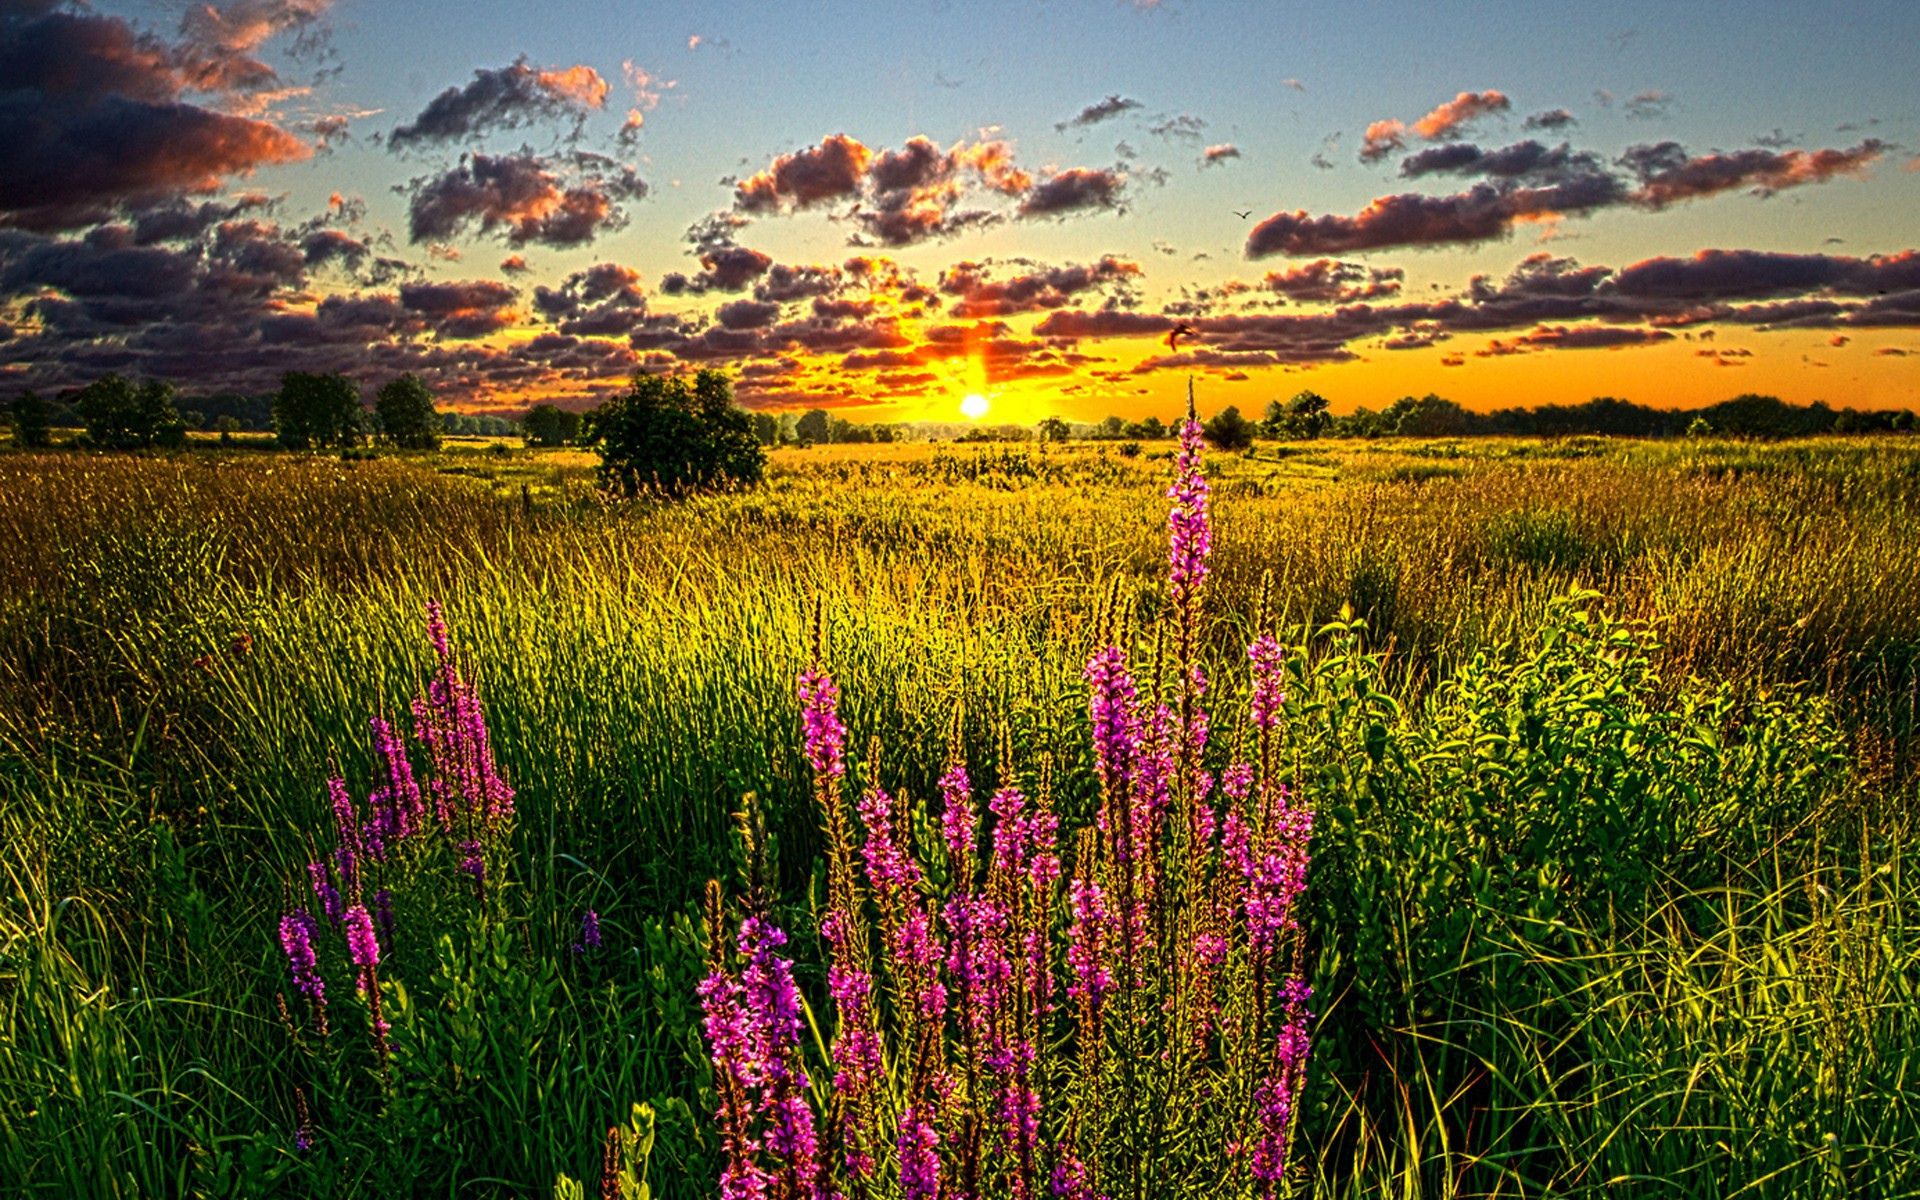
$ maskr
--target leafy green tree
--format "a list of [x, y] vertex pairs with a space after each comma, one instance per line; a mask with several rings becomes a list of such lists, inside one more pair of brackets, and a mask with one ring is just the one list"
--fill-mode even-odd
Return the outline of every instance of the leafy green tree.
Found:
[[1251, 446], [1256, 428], [1255, 424], [1246, 420], [1235, 406], [1229, 406], [1203, 424], [1203, 432], [1207, 440], [1223, 451], [1243, 450]]
[[76, 406], [91, 445], [117, 449], [147, 448], [152, 446], [177, 447], [185, 441], [185, 427], [175, 407], [175, 390], [171, 384], [158, 380], [147, 380], [137, 386], [118, 374], [109, 374], [90, 383], [78, 396]]
[[580, 414], [543, 401], [531, 407], [522, 423], [523, 435], [529, 444], [538, 447], [560, 447], [580, 440], [582, 421]]
[[804, 443], [825, 443], [831, 440], [831, 418], [824, 409], [810, 409], [800, 416], [797, 421], [795, 431], [799, 440]]
[[402, 449], [436, 450], [440, 443], [440, 422], [432, 393], [418, 375], [407, 373], [384, 384], [376, 396], [375, 410], [382, 436], [387, 442]]
[[1126, 422], [1116, 415], [1109, 415], [1096, 428], [1094, 432], [1095, 437], [1106, 439], [1120, 439], [1126, 435]]
[[13, 439], [16, 446], [29, 449], [44, 448], [50, 444], [50, 407], [32, 390], [26, 390], [16, 397], [11, 406], [11, 415], [14, 432]]
[[365, 434], [365, 420], [357, 389], [345, 375], [290, 372], [283, 375], [281, 387], [273, 406], [274, 428], [277, 439], [282, 448], [293, 450], [331, 446], [348, 447], [360, 444]]
[[758, 483], [764, 471], [765, 453], [754, 436], [751, 415], [733, 402], [731, 382], [723, 372], [709, 369], [701, 371], [690, 384], [686, 377], [636, 374], [627, 393], [608, 402], [595, 413], [591, 432], [602, 458], [601, 476], [606, 485], [629, 495], [648, 490], [677, 496], [693, 490]]
[[1129, 423], [1125, 430], [1125, 437], [1136, 439], [1159, 440], [1168, 436], [1168, 426], [1157, 416], [1148, 416], [1142, 420]]
[[781, 440], [781, 423], [778, 417], [773, 414], [764, 412], [757, 412], [752, 415], [755, 436], [762, 446], [778, 445]]
[[1063, 442], [1070, 436], [1070, 429], [1067, 423], [1057, 416], [1048, 416], [1039, 422], [1037, 427], [1038, 439], [1042, 442]]
[[1328, 399], [1310, 390], [1302, 390], [1287, 403], [1284, 427], [1286, 436], [1307, 439], [1315, 439], [1324, 435], [1331, 424]]

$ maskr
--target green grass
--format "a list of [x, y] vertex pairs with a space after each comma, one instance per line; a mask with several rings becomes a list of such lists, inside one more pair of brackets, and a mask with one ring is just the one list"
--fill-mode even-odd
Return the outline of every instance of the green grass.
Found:
[[[662, 1111], [653, 1185], [664, 1196], [710, 1194], [692, 1000], [694, 937], [678, 919], [706, 878], [731, 872], [730, 814], [749, 790], [770, 800], [785, 899], [803, 910], [818, 850], [795, 733], [792, 678], [807, 653], [809, 609], [824, 605], [848, 723], [910, 795], [928, 796], [956, 713], [971, 760], [986, 770], [1003, 723], [1022, 754], [1055, 753], [1068, 812], [1086, 803], [1083, 664], [1101, 596], [1114, 579], [1150, 621], [1163, 601], [1165, 447], [1131, 458], [1099, 448], [823, 448], [778, 454], [766, 488], [672, 507], [602, 502], [578, 456], [460, 450], [429, 458], [353, 461], [200, 451], [172, 458], [0, 455], [0, 1178], [39, 1196], [326, 1194], [544, 1195], [557, 1171], [594, 1181], [602, 1132], [642, 1099]], [[1335, 443], [1214, 460], [1216, 547], [1209, 654], [1229, 679], [1263, 575], [1301, 650], [1289, 739], [1301, 788], [1321, 813], [1313, 890], [1321, 1017], [1302, 1151], [1301, 1195], [1600, 1195], [1920, 1195], [1916, 882], [1907, 867], [1920, 644], [1911, 534], [1920, 515], [1920, 455], [1909, 441], [1641, 444], [1566, 442]], [[424, 1174], [400, 1175], [398, 1143], [343, 1142], [356, 1089], [348, 1063], [320, 1161], [293, 1158], [295, 1057], [272, 1003], [282, 975], [272, 923], [324, 826], [327, 763], [368, 778], [367, 716], [401, 714], [428, 667], [421, 610], [443, 597], [457, 641], [480, 678], [503, 769], [520, 793], [513, 944], [482, 960], [404, 946], [399, 971], [423, 1004], [456, 992], [515, 1009], [473, 1053], [492, 1092], [396, 1119]], [[613, 953], [588, 969], [566, 954], [585, 906], [601, 911]]]

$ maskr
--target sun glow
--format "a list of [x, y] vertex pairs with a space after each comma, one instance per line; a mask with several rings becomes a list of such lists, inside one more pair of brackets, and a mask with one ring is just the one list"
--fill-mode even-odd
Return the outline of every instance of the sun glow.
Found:
[[978, 393], [969, 393], [960, 401], [960, 410], [968, 419], [977, 420], [985, 416], [989, 409], [989, 401], [985, 396]]

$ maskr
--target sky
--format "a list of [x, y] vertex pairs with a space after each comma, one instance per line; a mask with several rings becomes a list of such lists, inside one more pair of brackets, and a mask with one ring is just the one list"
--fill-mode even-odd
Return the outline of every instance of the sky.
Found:
[[0, 394], [74, 387], [107, 372], [172, 379], [186, 393], [273, 391], [283, 371], [346, 371], [368, 388], [412, 370], [454, 408], [511, 413], [541, 400], [588, 408], [639, 371], [728, 370], [743, 403], [768, 409], [830, 408], [854, 420], [956, 420], [966, 396], [985, 397], [988, 421], [1174, 415], [1192, 378], [1205, 411], [1319, 392], [1340, 412], [1434, 391], [1477, 409], [1618, 397], [1684, 409], [1750, 391], [1861, 408], [1920, 407], [1920, 94], [1911, 69], [1920, 5], [1907, 0], [1609, 3], [1028, 0], [964, 3], [469, 3], [291, 0], [87, 5], [0, 0]]

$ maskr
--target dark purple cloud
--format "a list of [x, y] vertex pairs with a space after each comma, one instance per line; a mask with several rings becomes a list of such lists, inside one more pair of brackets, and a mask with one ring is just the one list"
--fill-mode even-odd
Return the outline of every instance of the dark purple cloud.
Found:
[[1102, 100], [1089, 104], [1073, 117], [1057, 123], [1055, 127], [1057, 131], [1089, 126], [1115, 118], [1127, 112], [1139, 109], [1143, 106], [1139, 101], [1116, 94], [1110, 94]]
[[632, 170], [595, 155], [575, 154], [564, 160], [549, 159], [525, 150], [509, 155], [472, 154], [444, 173], [413, 181], [409, 205], [409, 235], [414, 243], [448, 240], [473, 234], [502, 236], [513, 246], [535, 243], [558, 247], [577, 246], [624, 225], [626, 217], [621, 201], [641, 199], [648, 189]]
[[524, 55], [505, 67], [475, 69], [473, 79], [464, 87], [449, 87], [433, 99], [414, 120], [396, 127], [387, 136], [387, 144], [393, 150], [476, 138], [499, 130], [516, 129], [532, 121], [571, 118], [577, 122], [588, 113], [604, 106], [610, 86], [593, 68], [583, 65], [551, 69], [535, 68]]

